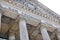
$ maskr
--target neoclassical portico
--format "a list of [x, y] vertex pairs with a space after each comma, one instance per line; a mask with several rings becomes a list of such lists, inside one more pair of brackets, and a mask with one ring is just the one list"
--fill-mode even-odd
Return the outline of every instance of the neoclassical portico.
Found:
[[[56, 39], [60, 40], [60, 30], [58, 30], [58, 27], [60, 27], [60, 17], [52, 11], [39, 3], [39, 2], [35, 0], [36, 1], [28, 0], [29, 1], [23, 0], [24, 1], [18, 0], [4, 0], [0, 1], [0, 7], [1, 5], [0, 9], [1, 7], [0, 16], [0, 40], [58, 40]], [[55, 32], [57, 28], [58, 31], [55, 33]], [[44, 25], [41, 25], [42, 24]], [[53, 34], [54, 33], [56, 34]]]
[[[26, 24], [26, 20], [24, 18], [20, 18], [19, 23], [20, 35], [20, 39], [23, 40], [29, 40], [28, 32]], [[51, 39], [47, 31], [47, 28], [44, 28], [42, 25], [40, 29], [43, 39], [44, 40], [51, 40]]]
[[[20, 36], [20, 40], [29, 40], [29, 36], [26, 24], [27, 23], [25, 19], [20, 17], [19, 22], [19, 30]], [[51, 40], [47, 31], [47, 29], [42, 26], [41, 26], [40, 30], [43, 38], [43, 40]], [[15, 40], [15, 35], [13, 31], [12, 30], [9, 34], [9, 40]], [[5, 40], [7, 39], [2, 39], [1, 37], [1, 40]], [[1, 19], [1, 15], [2, 16], [0, 13], [0, 19]], [[1, 25], [1, 20], [0, 21], [0, 27]]]

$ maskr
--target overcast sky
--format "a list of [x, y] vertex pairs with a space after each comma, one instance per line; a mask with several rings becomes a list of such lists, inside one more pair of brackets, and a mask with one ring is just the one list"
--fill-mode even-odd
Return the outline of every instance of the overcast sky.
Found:
[[49, 8], [55, 12], [60, 15], [60, 0], [37, 0]]

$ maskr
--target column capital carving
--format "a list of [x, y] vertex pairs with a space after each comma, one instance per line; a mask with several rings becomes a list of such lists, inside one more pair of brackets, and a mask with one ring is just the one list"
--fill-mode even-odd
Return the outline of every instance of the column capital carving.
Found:
[[56, 34], [60, 33], [60, 28], [57, 28], [55, 32]]
[[56, 28], [47, 24], [43, 23], [41, 23], [41, 27], [45, 28], [49, 31], [52, 32], [56, 30]]
[[19, 15], [19, 21], [25, 21], [27, 20], [23, 17]]
[[40, 26], [42, 28], [46, 28], [46, 25], [43, 23], [41, 23]]

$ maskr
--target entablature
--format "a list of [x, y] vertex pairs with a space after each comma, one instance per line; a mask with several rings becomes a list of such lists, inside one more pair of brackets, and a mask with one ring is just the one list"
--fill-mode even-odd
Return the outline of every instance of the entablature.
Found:
[[[17, 17], [19, 15], [25, 18], [29, 24], [32, 24], [35, 25], [35, 26], [38, 25], [40, 23], [40, 21], [44, 23], [47, 23], [48, 25], [51, 25], [55, 27], [57, 27], [58, 26], [59, 27], [59, 23], [57, 23], [58, 22], [58, 19], [52, 18], [48, 15], [49, 17], [46, 16], [46, 15], [43, 15], [42, 13], [39, 13], [36, 10], [32, 10], [27, 7], [21, 4], [13, 1], [11, 2], [11, 1], [10, 2], [8, 1], [6, 2], [6, 1], [1, 1], [0, 5], [1, 5], [2, 9], [5, 13], [2, 15], [11, 16], [11, 18], [16, 16]], [[50, 20], [49, 17], [52, 19]], [[8, 13], [9, 12], [9, 14]], [[12, 13], [10, 14], [10, 13]], [[14, 14], [12, 15], [12, 14]], [[17, 6], [18, 6], [18, 7]], [[15, 15], [14, 15], [15, 14]], [[13, 15], [14, 15], [14, 16]], [[52, 20], [53, 20], [53, 21]], [[56, 21], [56, 22], [55, 22]]]

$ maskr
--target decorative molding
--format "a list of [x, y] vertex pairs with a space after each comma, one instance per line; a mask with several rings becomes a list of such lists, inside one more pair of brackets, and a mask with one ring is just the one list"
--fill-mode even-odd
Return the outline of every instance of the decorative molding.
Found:
[[[5, 6], [8, 6], [4, 8], [8, 8], [7, 9], [20, 14], [21, 15], [26, 18], [28, 17], [29, 18], [36, 19], [34, 20], [40, 21], [39, 17], [42, 17], [41, 20], [42, 18], [48, 20], [50, 24], [50, 20], [52, 24], [52, 22], [55, 23], [50, 25], [53, 25], [58, 24], [59, 26], [59, 20], [49, 15], [48, 13], [46, 14], [41, 13], [35, 10], [32, 10], [26, 6], [20, 3], [16, 2], [10, 0], [10, 2], [8, 1], [4, 1], [8, 4], [10, 4]], [[41, 12], [47, 13], [43, 10]], [[2, 2], [4, 2], [3, 0]], [[13, 8], [12, 6], [13, 4]], [[32, 16], [33, 14], [34, 16]], [[0, 3], [0, 5], [1, 5], [1, 4]], [[11, 6], [10, 7], [10, 5], [11, 5]], [[4, 7], [4, 6], [3, 5], [3, 7]], [[18, 6], [18, 7], [17, 8], [17, 6]], [[23, 11], [24, 11], [24, 12], [23, 13]], [[35, 15], [36, 15], [37, 16], [35, 16]]]

